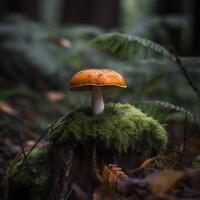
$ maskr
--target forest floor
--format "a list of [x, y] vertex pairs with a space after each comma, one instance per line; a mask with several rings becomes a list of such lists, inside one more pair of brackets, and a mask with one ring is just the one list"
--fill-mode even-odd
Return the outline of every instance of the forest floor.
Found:
[[[154, 200], [158, 199], [169, 200], [183, 199], [190, 200], [200, 199], [200, 156], [194, 160], [195, 156], [199, 155], [200, 149], [200, 140], [192, 134], [189, 134], [190, 130], [198, 130], [198, 127], [188, 127], [175, 124], [170, 124], [169, 133], [169, 144], [167, 150], [162, 154], [146, 160], [142, 163], [137, 163], [138, 168], [125, 172], [116, 164], [105, 165], [102, 174], [102, 182], [101, 187], [96, 188], [93, 194], [93, 199], [139, 199]], [[47, 137], [44, 133], [47, 126], [64, 114], [64, 102], [63, 104], [64, 94], [60, 91], [52, 91], [50, 90], [44, 93], [35, 92], [34, 96], [24, 96], [7, 98], [0, 101], [0, 128], [1, 132], [0, 137], [0, 176], [2, 181], [7, 168], [14, 157], [21, 152], [36, 146], [40, 147], [46, 144]], [[87, 199], [85, 192], [81, 190], [78, 185], [74, 184], [72, 188], [78, 199]]]

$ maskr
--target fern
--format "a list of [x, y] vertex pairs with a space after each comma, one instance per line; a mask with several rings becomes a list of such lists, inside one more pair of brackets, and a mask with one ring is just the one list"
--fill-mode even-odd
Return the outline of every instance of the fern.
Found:
[[165, 123], [171, 121], [180, 122], [184, 122], [186, 117], [187, 117], [187, 120], [191, 123], [199, 123], [200, 121], [200, 116], [196, 114], [194, 114], [190, 111], [185, 109], [186, 108], [176, 106], [170, 103], [161, 101], [156, 101], [144, 101], [137, 103], [136, 102], [136, 107], [140, 108], [143, 112], [153, 117], [159, 121], [163, 123]]
[[175, 57], [166, 49], [160, 45], [153, 42], [153, 41], [143, 38], [137, 36], [133, 36], [119, 33], [111, 33], [107, 34], [103, 34], [99, 36], [98, 36], [93, 40], [93, 44], [97, 47], [103, 49], [108, 50], [121, 56], [124, 58], [128, 58], [132, 57], [141, 50], [142, 50], [146, 52], [150, 50], [155, 53], [159, 54], [170, 59], [175, 60]]
[[199, 99], [200, 99], [200, 92], [198, 88], [192, 81], [187, 71], [183, 65], [181, 61], [176, 54], [174, 54], [170, 53], [167, 49], [160, 45], [150, 40], [142, 38], [137, 36], [133, 36], [119, 33], [112, 33], [108, 34], [104, 34], [97, 37], [93, 40], [94, 45], [99, 48], [103, 49], [108, 50], [121, 56], [125, 58], [129, 58], [133, 57], [142, 50], [147, 53], [145, 55], [150, 51], [158, 54], [173, 61], [178, 67], [186, 79], [188, 83], [196, 94]]

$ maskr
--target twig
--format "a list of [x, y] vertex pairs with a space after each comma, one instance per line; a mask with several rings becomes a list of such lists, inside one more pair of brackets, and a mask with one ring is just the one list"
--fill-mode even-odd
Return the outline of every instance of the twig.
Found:
[[184, 153], [185, 152], [186, 142], [186, 138], [187, 134], [186, 136], [187, 132], [187, 118], [188, 120], [187, 111], [185, 115], [184, 127], [183, 136], [182, 149], [182, 153], [180, 155], [179, 161], [181, 161]]
[[70, 190], [71, 191], [69, 191], [64, 200], [67, 200], [71, 194], [73, 190], [72, 186]]
[[20, 136], [20, 132], [18, 129], [17, 134], [18, 140], [19, 140], [23, 155], [24, 158], [23, 162], [26, 163], [27, 168], [32, 172], [32, 170], [30, 170], [30, 167], [28, 163], [27, 156], [25, 152], [25, 151], [22, 140]]
[[190, 78], [190, 77], [187, 71], [183, 65], [181, 61], [175, 52], [174, 51], [174, 56], [175, 60], [179, 67], [181, 71], [185, 77], [188, 83], [191, 87], [199, 99], [200, 99], [200, 92], [196, 85], [194, 84]]
[[187, 125], [187, 113], [186, 111], [185, 118], [184, 126], [183, 137], [183, 141], [181, 147], [182, 148], [181, 152], [177, 157], [177, 159], [174, 163], [171, 168], [174, 168], [178, 162], [179, 163], [180, 163], [183, 157], [185, 151], [186, 143], [186, 139]]
[[19, 167], [18, 172], [19, 172], [24, 165], [24, 163], [25, 163], [28, 157], [35, 148], [37, 145], [46, 134], [48, 132], [49, 128], [48, 127], [38, 139], [34, 145], [32, 147], [26, 155], [25, 153], [25, 157], [26, 159], [23, 159], [23, 160]]
[[38, 139], [34, 145], [32, 147], [27, 154], [27, 158], [30, 154], [35, 148], [44, 136], [45, 136], [49, 129], [49, 126]]

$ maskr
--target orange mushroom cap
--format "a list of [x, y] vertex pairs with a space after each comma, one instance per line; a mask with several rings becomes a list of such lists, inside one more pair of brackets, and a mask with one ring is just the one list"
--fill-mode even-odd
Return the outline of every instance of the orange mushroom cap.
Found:
[[80, 71], [73, 75], [69, 82], [69, 89], [74, 90], [91, 90], [91, 86], [111, 87], [114, 86], [125, 88], [127, 87], [124, 78], [118, 73], [113, 70], [109, 69], [88, 69]]

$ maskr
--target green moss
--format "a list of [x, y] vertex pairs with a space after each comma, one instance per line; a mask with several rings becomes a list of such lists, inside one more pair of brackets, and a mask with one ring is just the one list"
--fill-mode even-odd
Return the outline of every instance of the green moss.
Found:
[[23, 200], [40, 200], [47, 199], [49, 184], [49, 178], [51, 170], [51, 156], [52, 148], [51, 143], [56, 142], [62, 143], [71, 142], [76, 145], [80, 144], [85, 144], [86, 146], [91, 143], [101, 144], [101, 147], [115, 152], [113, 153], [118, 153], [135, 152], [144, 153], [148, 152], [153, 153], [159, 152], [160, 148], [164, 148], [167, 142], [166, 131], [157, 121], [143, 113], [138, 109], [131, 105], [127, 104], [123, 105], [118, 103], [114, 104], [110, 103], [105, 106], [105, 111], [101, 114], [97, 116], [92, 116], [90, 113], [90, 109], [86, 107], [81, 108], [74, 112], [65, 115], [49, 127], [49, 136], [50, 144], [42, 148], [34, 149], [28, 157], [28, 168], [26, 164], [22, 165], [23, 159], [23, 154], [18, 155], [8, 168], [5, 180], [6, 181], [8, 196], [8, 200], [20, 199]]
[[49, 133], [49, 139], [51, 142], [55, 141], [60, 142], [73, 141], [87, 144], [87, 142], [92, 141], [98, 143], [105, 144], [105, 147], [109, 149], [113, 149], [120, 153], [129, 151], [142, 152], [157, 152], [166, 145], [167, 141], [166, 131], [157, 121], [143, 113], [132, 105], [128, 104], [123, 105], [119, 103], [115, 104], [110, 102], [109, 104], [105, 105], [105, 109], [103, 113], [97, 116], [92, 116], [90, 113], [90, 109], [86, 107], [81, 108], [74, 112], [68, 115], [65, 115], [60, 119], [56, 122], [50, 126]]
[[50, 173], [49, 154], [49, 146], [48, 148], [47, 146], [42, 148], [34, 149], [28, 157], [27, 159], [28, 161], [28, 166], [26, 163], [22, 166], [23, 159], [24, 161], [23, 154], [18, 155], [11, 164], [7, 171], [5, 182], [7, 186], [8, 199], [16, 199], [20, 198], [24, 199], [35, 200], [35, 199], [40, 200], [45, 199], [46, 196], [48, 191], [48, 182]]

